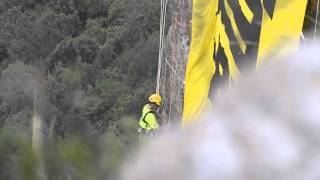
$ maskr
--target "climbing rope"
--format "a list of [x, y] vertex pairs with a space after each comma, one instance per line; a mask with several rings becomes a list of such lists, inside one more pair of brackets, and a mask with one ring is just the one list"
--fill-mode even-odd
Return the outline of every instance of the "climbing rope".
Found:
[[318, 21], [319, 7], [319, 0], [317, 2], [316, 18], [314, 32], [314, 40], [316, 40], [317, 27]]
[[156, 89], [156, 93], [159, 94], [160, 79], [161, 67], [161, 55], [162, 51], [161, 53], [162, 39], [162, 28], [163, 22], [162, 24], [163, 19], [162, 21], [163, 17], [163, 0], [161, 0], [161, 7], [160, 22], [160, 31], [159, 46], [159, 50], [158, 65], [157, 80]]
[[183, 84], [185, 84], [185, 82], [174, 69], [170, 64], [167, 59], [165, 59], [166, 63], [169, 67], [174, 73]]
[[163, 0], [161, 0], [161, 7], [160, 22], [160, 31], [159, 46], [159, 50], [158, 65], [157, 80], [156, 89], [156, 93], [159, 94], [159, 88], [160, 80], [161, 62], [160, 58], [161, 50], [161, 46], [162, 30], [162, 10]]
[[160, 94], [159, 93], [160, 89], [160, 80], [161, 76], [162, 62], [163, 48], [164, 36], [166, 21], [166, 12], [168, 0], [161, 0], [161, 8], [160, 25], [160, 31], [159, 54], [158, 65], [157, 82], [156, 93]]
[[[162, 86], [162, 90], [161, 95], [165, 96], [165, 92], [167, 83], [166, 78], [167, 80], [167, 66], [164, 66], [164, 72], [163, 83], [161, 84]], [[163, 104], [164, 107], [166, 103], [166, 102], [164, 99]]]

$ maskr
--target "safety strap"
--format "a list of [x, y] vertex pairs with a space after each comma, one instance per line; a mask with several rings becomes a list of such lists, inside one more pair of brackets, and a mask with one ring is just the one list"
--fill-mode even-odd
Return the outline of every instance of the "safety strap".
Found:
[[151, 113], [154, 114], [156, 113], [153, 111], [148, 111], [144, 116], [142, 119], [142, 120], [146, 125], [146, 127], [150, 125], [149, 124], [145, 119], [147, 115]]

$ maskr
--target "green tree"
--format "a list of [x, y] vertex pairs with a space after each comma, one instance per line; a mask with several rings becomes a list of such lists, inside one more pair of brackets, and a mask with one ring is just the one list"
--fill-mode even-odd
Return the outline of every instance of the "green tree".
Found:
[[[158, 51], [159, 21], [160, 3], [155, 0], [59, 0], [55, 1], [33, 0], [1, 0], [0, 5], [0, 124], [1, 128], [20, 128], [30, 133], [31, 129], [31, 119], [34, 109], [34, 91], [43, 90], [43, 95], [39, 110], [43, 114], [44, 128], [44, 136], [49, 139], [44, 154], [47, 171], [48, 179], [78, 179], [103, 178], [114, 179], [111, 174], [118, 166], [126, 151], [135, 145], [137, 139], [136, 132], [137, 119], [148, 94], [154, 91]], [[1, 156], [2, 146], [0, 142], [0, 161], [0, 165], [9, 164], [16, 168], [9, 172], [11, 179], [37, 179], [36, 167], [38, 157], [29, 149], [24, 153], [17, 154], [13, 152]], [[24, 149], [16, 143], [17, 149]], [[97, 168], [92, 172], [92, 166]], [[31, 147], [30, 141], [26, 146]]]

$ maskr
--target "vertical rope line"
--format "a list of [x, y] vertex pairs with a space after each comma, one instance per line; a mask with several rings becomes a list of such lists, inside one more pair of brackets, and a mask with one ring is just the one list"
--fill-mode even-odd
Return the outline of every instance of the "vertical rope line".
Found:
[[[167, 80], [166, 82], [167, 76], [167, 66], [168, 65], [164, 64], [164, 78], [162, 86], [162, 91], [161, 96], [162, 94], [163, 99], [167, 99], [166, 96], [166, 90], [165, 92], [166, 88]], [[163, 105], [164, 109], [166, 105], [166, 101], [164, 100], [163, 100]]]
[[168, 0], [165, 0], [164, 4], [163, 19], [162, 34], [162, 39], [161, 54], [161, 62], [163, 58], [164, 40], [165, 31], [166, 23], [166, 16], [167, 12], [166, 9], [167, 11], [167, 6]]
[[165, 28], [166, 22], [166, 9], [168, 1], [166, 0], [161, 0], [161, 9], [160, 26], [160, 34], [159, 51], [158, 69], [157, 78], [157, 82], [156, 93], [158, 93], [159, 95], [160, 89], [160, 80], [161, 76], [162, 62], [163, 51], [164, 35]]
[[319, 0], [317, 2], [316, 18], [315, 26], [314, 33], [314, 40], [316, 40], [317, 27], [318, 21], [319, 7]]
[[162, 46], [162, 34], [163, 18], [163, 9], [164, 3], [163, 5], [164, 0], [161, 0], [161, 4], [160, 21], [160, 31], [159, 46], [159, 50], [158, 65], [157, 80], [156, 89], [156, 93], [159, 94], [160, 84], [161, 68], [161, 62]]

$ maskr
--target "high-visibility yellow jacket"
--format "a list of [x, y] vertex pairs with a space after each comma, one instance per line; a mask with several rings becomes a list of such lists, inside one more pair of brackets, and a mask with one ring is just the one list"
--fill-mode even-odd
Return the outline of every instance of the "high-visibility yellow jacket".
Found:
[[157, 122], [156, 115], [155, 111], [152, 110], [150, 105], [148, 104], [147, 104], [143, 107], [142, 114], [142, 115], [139, 122], [140, 127], [144, 129], [145, 131], [149, 132], [149, 131], [157, 129], [159, 126]]

